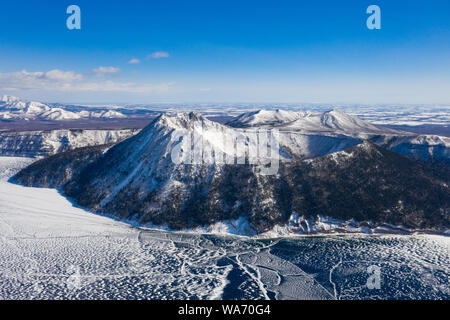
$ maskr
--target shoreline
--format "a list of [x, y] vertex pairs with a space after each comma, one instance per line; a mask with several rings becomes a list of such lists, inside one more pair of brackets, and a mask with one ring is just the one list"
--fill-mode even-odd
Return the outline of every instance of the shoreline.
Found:
[[[159, 226], [151, 224], [142, 225], [131, 219], [120, 219], [111, 214], [93, 212], [79, 206], [71, 199], [62, 194], [60, 190], [54, 189], [58, 191], [59, 195], [69, 201], [73, 207], [81, 209], [86, 212], [94, 215], [106, 217], [115, 221], [140, 230], [148, 230], [163, 231], [173, 233], [196, 234], [205, 235], [239, 237], [253, 240], [276, 239], [303, 237], [340, 236], [344, 235], [369, 236], [391, 235], [396, 236], [431, 235], [446, 237], [450, 237], [450, 229], [442, 231], [431, 229], [411, 229], [401, 226], [396, 226], [385, 223], [376, 224], [372, 222], [357, 222], [353, 220], [348, 221], [344, 221], [319, 215], [315, 218], [306, 218], [295, 213], [292, 214], [288, 222], [283, 225], [275, 225], [271, 230], [259, 233], [250, 226], [248, 222], [244, 217], [234, 220], [228, 220], [217, 222], [211, 225], [175, 230], [163, 225]], [[18, 161], [15, 165], [10, 168], [6, 168], [9, 172], [1, 177], [2, 182], [14, 184], [8, 181], [9, 179], [8, 175], [13, 175], [24, 165], [28, 165], [37, 159], [23, 157], [0, 157]]]

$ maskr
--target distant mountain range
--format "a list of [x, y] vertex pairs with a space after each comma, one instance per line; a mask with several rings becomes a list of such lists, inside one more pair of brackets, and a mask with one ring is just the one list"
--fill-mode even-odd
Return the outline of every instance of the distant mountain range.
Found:
[[3, 96], [0, 100], [0, 119], [9, 120], [15, 120], [19, 119], [24, 120], [73, 120], [99, 118], [115, 119], [126, 118], [124, 114], [114, 110], [91, 110], [87, 107], [83, 110], [71, 110], [68, 107], [54, 106], [32, 101], [24, 101], [12, 96]]
[[[448, 124], [450, 120], [450, 105], [407, 105], [385, 104], [374, 105], [358, 104], [281, 103], [204, 103], [140, 104], [130, 105], [126, 104], [120, 105], [112, 104], [102, 105], [83, 105], [34, 102], [6, 95], [0, 96], [0, 119], [21, 119], [27, 117], [34, 120], [38, 114], [42, 114], [42, 119], [58, 121], [64, 120], [93, 119], [121, 119], [152, 115], [159, 113], [173, 114], [195, 110], [208, 117], [234, 117], [244, 114], [251, 117], [253, 113], [258, 113], [261, 109], [267, 112], [278, 110], [283, 113], [303, 111], [305, 113], [320, 113], [332, 109], [339, 109], [348, 114], [378, 125], [388, 125], [413, 129], [425, 126], [429, 129], [433, 129], [432, 134], [439, 131], [448, 132]], [[39, 110], [27, 112], [27, 105], [36, 105]], [[54, 115], [45, 113], [54, 108]]]
[[[142, 225], [157, 225], [175, 229], [193, 228], [225, 221], [245, 220], [249, 224], [246, 233], [261, 233], [289, 223], [294, 215], [312, 218], [322, 216], [377, 225], [385, 223], [416, 229], [448, 230], [450, 226], [450, 139], [437, 136], [422, 136], [376, 126], [337, 110], [320, 113], [262, 110], [243, 114], [224, 125], [210, 120], [195, 112], [172, 115], [161, 115], [137, 134], [113, 146], [101, 146], [78, 149], [46, 158], [35, 163], [18, 173], [11, 181], [29, 186], [59, 188], [78, 205], [96, 212], [113, 216]], [[276, 172], [264, 175], [262, 169], [276, 162]], [[258, 150], [260, 146], [270, 147], [267, 154]], [[276, 132], [269, 139], [266, 132]], [[184, 161], [174, 161], [174, 155], [178, 157]], [[231, 136], [233, 143], [226, 143]]]

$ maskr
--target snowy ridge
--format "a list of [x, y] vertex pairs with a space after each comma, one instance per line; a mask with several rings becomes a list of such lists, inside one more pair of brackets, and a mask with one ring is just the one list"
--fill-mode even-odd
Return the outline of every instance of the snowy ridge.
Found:
[[[365, 138], [383, 147], [418, 160], [426, 160], [431, 158], [444, 159], [450, 159], [450, 138], [433, 135], [421, 135], [408, 132], [395, 130], [384, 127], [378, 126], [354, 116], [349, 115], [339, 110], [334, 110], [320, 113], [305, 111], [300, 112], [279, 110], [260, 110], [240, 115], [227, 124], [236, 128], [275, 128], [281, 131], [280, 140], [281, 144], [291, 149], [296, 153], [308, 157], [314, 157], [332, 153], [359, 143]], [[324, 151], [323, 147], [327, 145], [327, 138], [341, 139], [342, 145]], [[306, 140], [312, 140], [309, 144]], [[322, 150], [317, 152], [318, 148]]]
[[138, 132], [139, 130], [129, 129], [123, 130], [63, 130], [41, 131], [11, 132], [0, 133], [0, 155], [7, 156], [23, 156], [30, 157], [45, 156], [82, 147], [106, 144], [120, 141]]
[[401, 132], [394, 130], [376, 126], [368, 122], [347, 114], [338, 110], [334, 110], [321, 113], [305, 111], [300, 112], [280, 110], [260, 110], [255, 112], [245, 113], [228, 122], [228, 125], [239, 128], [254, 127], [270, 127], [274, 126], [281, 130], [288, 130], [306, 134], [327, 134], [332, 133], [362, 136], [364, 134], [398, 134]]
[[378, 136], [370, 139], [375, 143], [391, 150], [405, 155], [411, 158], [419, 160], [427, 160], [432, 158], [439, 159], [450, 159], [450, 138], [434, 135], [418, 135], [414, 136]]

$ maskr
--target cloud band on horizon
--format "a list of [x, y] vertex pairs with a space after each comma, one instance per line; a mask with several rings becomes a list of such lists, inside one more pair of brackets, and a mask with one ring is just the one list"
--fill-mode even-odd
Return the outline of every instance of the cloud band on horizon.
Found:
[[175, 82], [165, 82], [157, 84], [138, 84], [131, 82], [99, 81], [86, 80], [84, 76], [73, 71], [64, 71], [56, 69], [45, 72], [29, 72], [25, 70], [9, 73], [0, 73], [0, 89], [11, 91], [22, 90], [62, 91], [69, 92], [79, 92], [83, 91], [92, 92], [117, 92], [140, 93], [163, 93], [168, 92], [170, 88]]

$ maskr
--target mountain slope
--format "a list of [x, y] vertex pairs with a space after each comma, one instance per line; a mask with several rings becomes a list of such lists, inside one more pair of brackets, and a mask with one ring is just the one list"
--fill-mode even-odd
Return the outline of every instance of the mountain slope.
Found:
[[[51, 167], [53, 171], [66, 171], [71, 168], [83, 168], [74, 174], [55, 176], [45, 184], [62, 188], [63, 193], [72, 198], [74, 202], [93, 211], [114, 216], [144, 225], [155, 224], [177, 229], [207, 225], [224, 220], [245, 218], [256, 233], [264, 232], [279, 224], [286, 224], [293, 213], [309, 217], [321, 215], [344, 219], [382, 223], [399, 224], [413, 228], [449, 228], [450, 191], [447, 176], [440, 177], [440, 170], [433, 171], [412, 160], [366, 141], [351, 148], [306, 160], [292, 152], [288, 157], [281, 149], [279, 168], [275, 175], [262, 175], [257, 169], [257, 165], [243, 164], [226, 164], [215, 161], [219, 155], [231, 152], [216, 140], [218, 130], [231, 130], [193, 113], [174, 116], [160, 116], [138, 134], [112, 147], [103, 154], [85, 158], [85, 153], [58, 167], [58, 161], [45, 159], [30, 170], [21, 172], [14, 177], [14, 182], [29, 185], [42, 185], [42, 177], [38, 173]], [[181, 146], [185, 153], [189, 145], [185, 143], [186, 134], [200, 133], [208, 154], [200, 163], [175, 163], [171, 158], [173, 149]]]
[[103, 154], [112, 144], [102, 145], [85, 147], [60, 153], [37, 161], [18, 172], [13, 180], [20, 181], [21, 184], [33, 187], [58, 188], [66, 183], [75, 176], [79, 175], [82, 170], [88, 165], [103, 155]]
[[358, 221], [382, 221], [396, 225], [401, 225], [413, 228], [423, 228], [433, 226], [450, 227], [450, 198], [449, 177], [441, 175], [439, 171], [433, 172], [420, 163], [368, 142], [364, 143], [353, 148], [320, 158], [314, 159], [307, 164], [303, 163], [295, 163], [288, 172], [299, 172], [291, 182], [291, 187], [300, 186], [301, 192], [304, 196], [299, 203], [294, 205], [295, 211], [301, 213], [306, 211], [341, 219], [354, 219]]

